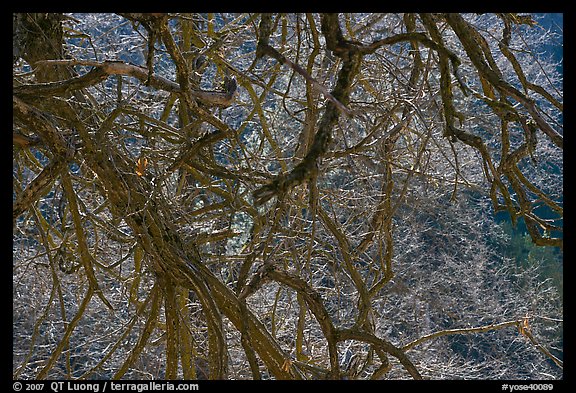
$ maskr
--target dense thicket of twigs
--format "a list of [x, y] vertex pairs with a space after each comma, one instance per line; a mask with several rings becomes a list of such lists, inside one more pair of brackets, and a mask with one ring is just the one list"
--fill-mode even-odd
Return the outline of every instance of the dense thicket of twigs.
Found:
[[492, 217], [504, 210], [513, 222], [523, 224], [536, 245], [562, 247], [563, 96], [561, 79], [550, 60], [537, 52], [541, 44], [552, 37], [527, 14], [386, 14], [15, 14], [13, 84], [14, 378], [204, 378], [221, 379], [562, 378], [562, 305], [556, 289], [538, 273], [538, 265], [519, 269], [514, 260], [503, 255], [507, 240]]

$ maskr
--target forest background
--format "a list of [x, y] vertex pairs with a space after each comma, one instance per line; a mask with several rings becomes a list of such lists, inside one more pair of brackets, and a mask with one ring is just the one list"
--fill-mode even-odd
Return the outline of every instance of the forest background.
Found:
[[563, 225], [562, 14], [13, 14], [13, 378], [164, 379], [561, 379], [563, 363], [562, 230]]

